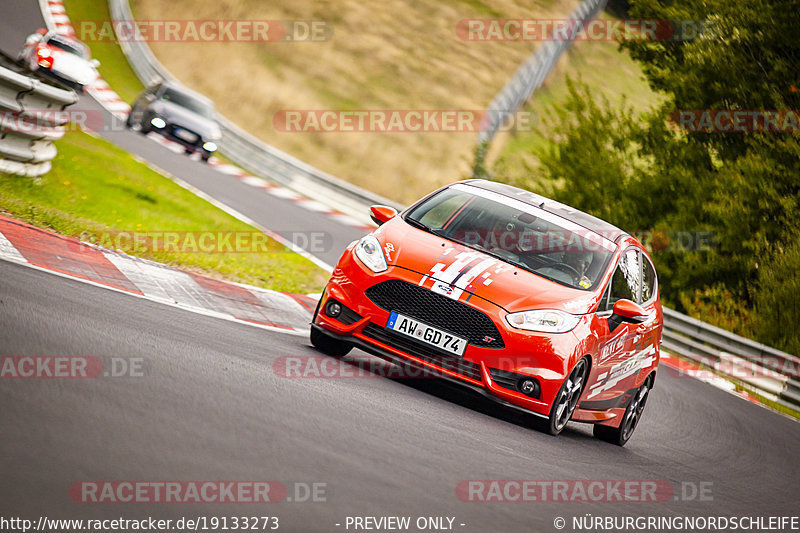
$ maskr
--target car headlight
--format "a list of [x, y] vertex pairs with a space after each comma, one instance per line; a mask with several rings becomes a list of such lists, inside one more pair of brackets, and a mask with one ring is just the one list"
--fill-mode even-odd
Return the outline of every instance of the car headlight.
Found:
[[205, 143], [204, 141], [203, 147], [206, 151], [211, 152], [215, 151], [217, 150], [217, 146], [214, 142], [210, 141], [206, 141]]
[[162, 129], [166, 126], [166, 122], [160, 117], [156, 116], [151, 119], [151, 124], [155, 127], [161, 129]]
[[377, 238], [371, 235], [362, 238], [357, 244], [355, 248], [355, 255], [362, 263], [375, 273], [379, 273], [384, 271], [388, 268], [382, 248]]
[[579, 323], [579, 317], [562, 311], [554, 310], [532, 310], [520, 312], [510, 314], [506, 316], [506, 321], [514, 328], [532, 331], [556, 333], [564, 333], [573, 329]]

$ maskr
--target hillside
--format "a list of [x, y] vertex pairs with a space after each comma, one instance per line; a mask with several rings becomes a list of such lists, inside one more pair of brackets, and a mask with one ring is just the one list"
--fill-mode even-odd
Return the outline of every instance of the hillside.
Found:
[[290, 133], [276, 131], [272, 118], [281, 110], [396, 110], [439, 109], [482, 110], [537, 44], [533, 42], [468, 42], [457, 37], [456, 24], [468, 18], [559, 18], [569, 13], [578, 2], [496, 0], [492, 2], [423, 0], [411, 3], [393, 0], [379, 2], [294, 0], [267, 4], [253, 0], [188, 1], [133, 0], [133, 9], [138, 20], [223, 20], [240, 19], [265, 20], [323, 20], [333, 28], [333, 38], [323, 42], [247, 42], [225, 43], [195, 42], [154, 42], [150, 45], [161, 62], [184, 83], [215, 99], [221, 112], [267, 142], [334, 175], [401, 202], [409, 202], [440, 185], [469, 175], [477, 134], [473, 133], [341, 133]]

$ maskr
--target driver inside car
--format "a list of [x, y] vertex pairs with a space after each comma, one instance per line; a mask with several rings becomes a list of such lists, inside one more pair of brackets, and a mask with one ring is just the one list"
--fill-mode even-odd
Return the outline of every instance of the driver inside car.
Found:
[[591, 288], [592, 282], [586, 275], [594, 257], [591, 252], [583, 251], [579, 251], [577, 252], [566, 252], [562, 262], [573, 268], [577, 272], [578, 277], [573, 276], [575, 283], [582, 288]]

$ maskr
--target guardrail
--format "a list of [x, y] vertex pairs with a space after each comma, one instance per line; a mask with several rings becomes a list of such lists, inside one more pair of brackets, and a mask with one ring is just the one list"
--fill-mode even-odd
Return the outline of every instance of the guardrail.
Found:
[[56, 155], [57, 151], [52, 142], [64, 136], [64, 125], [67, 121], [66, 113], [59, 113], [77, 101], [78, 97], [74, 91], [61, 89], [46, 84], [41, 81], [0, 66], [0, 147], [0, 170], [8, 173], [33, 177], [40, 176], [51, 170], [51, 161]]
[[[666, 350], [714, 369], [717, 373], [744, 383], [778, 403], [797, 409], [800, 404], [799, 358], [735, 335], [672, 310], [664, 308], [663, 346]], [[313, 197], [331, 200], [331, 194], [338, 194], [338, 200], [355, 202], [353, 206], [362, 210], [365, 204], [385, 204], [400, 209], [404, 207], [318, 170], [260, 141], [226, 119], [221, 118], [224, 139], [221, 145], [224, 154], [245, 168]], [[572, 41], [546, 42], [528, 59], [490, 104], [490, 112], [494, 112], [498, 122], [481, 134], [493, 136], [499, 126], [503, 114], [518, 109], [540, 85], [561, 54], [571, 46]], [[174, 77], [158, 62], [142, 38], [136, 38], [120, 44], [137, 76], [146, 85], [160, 79], [176, 81]], [[607, 0], [586, 0], [569, 17], [578, 20], [592, 18], [605, 6]], [[127, 0], [108, 0], [113, 21], [132, 21], [133, 17]]]
[[[228, 119], [221, 116], [219, 120], [223, 136], [219, 150], [234, 162], [257, 175], [267, 178], [284, 186], [297, 190], [310, 197], [328, 204], [334, 204], [339, 208], [346, 206], [352, 211], [362, 212], [365, 205], [378, 203], [401, 209], [402, 205], [346, 182], [311, 166], [271, 146], [248, 133]], [[119, 44], [140, 81], [147, 86], [160, 79], [178, 82], [154, 56], [136, 28], [134, 38], [121, 39]], [[109, 10], [113, 21], [134, 21], [128, 0], [109, 0]]]
[[[572, 40], [556, 40], [543, 42], [528, 59], [521, 66], [503, 88], [493, 99], [489, 105], [487, 111], [489, 122], [486, 128], [479, 133], [479, 142], [483, 143], [491, 141], [503, 123], [504, 119], [514, 113], [531, 97], [535, 90], [539, 88], [558, 60], [572, 45]], [[576, 33], [584, 20], [594, 18], [605, 6], [608, 0], [585, 0], [567, 18], [576, 22], [571, 26]]]
[[664, 308], [663, 349], [691, 360], [713, 370], [720, 375], [739, 381], [772, 400], [797, 410], [800, 406], [800, 358], [731, 333], [670, 309]]

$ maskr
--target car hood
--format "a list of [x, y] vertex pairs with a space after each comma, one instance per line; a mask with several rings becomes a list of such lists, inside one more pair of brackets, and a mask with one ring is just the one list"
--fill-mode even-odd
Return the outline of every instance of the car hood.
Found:
[[97, 78], [98, 74], [95, 68], [86, 60], [73, 54], [52, 47], [48, 47], [51, 51], [53, 59], [53, 66], [51, 70], [57, 74], [70, 79], [82, 85], [87, 85], [93, 82]]
[[510, 312], [538, 309], [557, 309], [573, 314], [586, 314], [594, 309], [600, 297], [599, 291], [591, 292], [564, 286], [477, 250], [442, 238], [409, 225], [398, 216], [378, 229], [375, 233], [387, 256], [388, 264], [416, 272], [424, 276], [422, 286], [455, 299], [464, 301], [474, 295], [490, 302]]
[[170, 123], [183, 127], [200, 135], [205, 140], [219, 140], [220, 136], [220, 130], [218, 124], [213, 120], [202, 116], [184, 107], [169, 102], [159, 101], [153, 104], [153, 108]]

